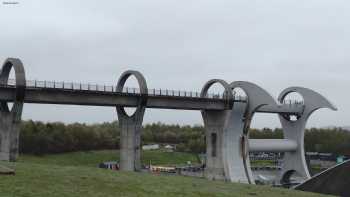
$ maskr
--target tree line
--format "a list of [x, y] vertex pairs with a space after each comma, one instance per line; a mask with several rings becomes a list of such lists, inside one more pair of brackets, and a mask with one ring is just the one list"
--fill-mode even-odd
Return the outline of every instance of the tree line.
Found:
[[[41, 155], [44, 154], [94, 150], [109, 149], [118, 149], [120, 142], [120, 129], [117, 122], [108, 122], [97, 124], [82, 124], [80, 123], [66, 124], [60, 122], [46, 123], [38, 121], [30, 121], [22, 121], [21, 128], [19, 145], [20, 149], [20, 153]], [[142, 138], [142, 144], [149, 144], [153, 143], [166, 144], [175, 144], [177, 151], [200, 153], [205, 153], [205, 132], [203, 126], [197, 125], [192, 126], [186, 125], [185, 126], [164, 124], [159, 122], [157, 123], [143, 125]], [[337, 154], [350, 155], [350, 132], [339, 128], [330, 128], [326, 129], [312, 128], [306, 130], [305, 139], [305, 150], [312, 152], [327, 152]], [[272, 129], [265, 128], [261, 129], [250, 129], [250, 138], [264, 139], [277, 139], [283, 137], [282, 129], [278, 128]]]

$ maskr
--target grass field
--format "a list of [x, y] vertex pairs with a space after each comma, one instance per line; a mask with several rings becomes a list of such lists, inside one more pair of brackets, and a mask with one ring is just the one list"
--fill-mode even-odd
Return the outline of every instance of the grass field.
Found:
[[[142, 196], [170, 197], [175, 196], [199, 196], [203, 197], [220, 196], [267, 196], [271, 197], [280, 196], [302, 196], [322, 196], [316, 194], [300, 192], [291, 190], [273, 188], [266, 186], [257, 186], [234, 183], [229, 183], [218, 181], [208, 181], [204, 179], [176, 176], [154, 175], [142, 173], [110, 171], [94, 167], [100, 162], [106, 160], [115, 160], [115, 151], [94, 151], [92, 152], [84, 152], [55, 155], [51, 155], [42, 157], [30, 156], [25, 155], [20, 157], [19, 162], [15, 163], [16, 171], [16, 176], [0, 176], [0, 197], [7, 197], [91, 197]], [[195, 155], [179, 153], [167, 153], [155, 151], [146, 151], [143, 160], [146, 164], [150, 160], [157, 164], [182, 163], [189, 160], [196, 161]], [[3, 166], [8, 163], [2, 163]]]
[[[42, 164], [52, 164], [64, 166], [79, 166], [96, 167], [100, 163], [106, 161], [114, 161], [119, 160], [119, 150], [104, 150], [102, 151], [74, 152], [73, 153], [57, 154], [48, 155], [40, 157], [29, 155], [21, 155], [19, 158], [19, 162], [26, 162]], [[155, 165], [161, 164], [163, 165], [180, 164], [184, 164], [188, 161], [191, 161], [193, 163], [199, 163], [198, 159], [196, 155], [188, 153], [168, 152], [157, 150], [150, 151], [143, 151], [141, 159], [143, 164], [149, 164], [150, 162]]]

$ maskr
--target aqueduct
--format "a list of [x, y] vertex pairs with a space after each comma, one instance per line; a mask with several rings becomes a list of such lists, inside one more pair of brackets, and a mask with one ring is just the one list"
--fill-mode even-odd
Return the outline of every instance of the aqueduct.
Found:
[[[18, 154], [19, 126], [21, 121], [22, 109], [24, 103], [107, 106], [116, 107], [121, 133], [120, 168], [126, 171], [135, 171], [140, 170], [140, 153], [142, 123], [146, 108], [159, 108], [193, 110], [201, 110], [206, 132], [206, 163], [205, 176], [209, 179], [221, 179], [229, 181], [254, 184], [248, 153], [256, 151], [285, 152], [284, 160], [280, 176], [280, 181], [287, 181], [292, 173], [296, 173], [306, 179], [310, 178], [304, 155], [304, 131], [308, 119], [315, 110], [322, 108], [337, 109], [325, 97], [310, 89], [299, 87], [291, 87], [284, 90], [276, 101], [270, 94], [260, 87], [250, 82], [240, 81], [229, 83], [219, 79], [214, 79], [207, 82], [200, 93], [165, 90], [148, 89], [146, 81], [142, 74], [137, 71], [127, 71], [122, 74], [116, 86], [103, 86], [87, 84], [41, 81], [26, 81], [24, 67], [21, 61], [15, 58], [8, 58], [3, 65], [0, 75], [0, 160], [15, 161]], [[254, 113], [275, 113], [279, 117], [284, 134], [284, 139], [249, 139], [249, 129]], [[284, 103], [286, 96], [293, 92], [299, 93], [304, 99], [304, 103]], [[208, 95], [209, 88], [216, 83], [221, 84], [225, 90], [222, 95]], [[135, 76], [139, 85], [139, 89], [131, 89], [124, 87], [125, 83], [130, 76]], [[237, 97], [234, 93], [235, 88], [239, 88], [245, 92], [246, 97]], [[128, 116], [123, 107], [136, 107], [134, 114]], [[9, 80], [9, 74], [12, 67], [15, 72], [15, 81]], [[13, 108], [9, 109], [8, 102], [13, 102]], [[296, 116], [296, 119], [291, 119], [291, 116]]]

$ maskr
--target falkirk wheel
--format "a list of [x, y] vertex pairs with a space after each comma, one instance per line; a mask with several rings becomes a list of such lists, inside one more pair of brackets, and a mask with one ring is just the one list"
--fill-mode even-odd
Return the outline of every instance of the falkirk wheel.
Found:
[[[0, 160], [15, 161], [18, 154], [19, 128], [22, 113], [23, 103], [27, 102], [34, 103], [73, 104], [81, 105], [112, 106], [116, 107], [121, 132], [120, 163], [120, 169], [126, 171], [137, 171], [141, 169], [140, 155], [142, 124], [146, 108], [150, 107], [157, 108], [184, 109], [201, 110], [206, 134], [206, 167], [204, 173], [206, 178], [213, 180], [224, 180], [228, 181], [255, 184], [250, 165], [249, 152], [256, 151], [284, 152], [283, 164], [279, 176], [280, 182], [288, 182], [292, 174], [297, 174], [305, 180], [311, 178], [305, 161], [304, 140], [305, 126], [311, 114], [318, 109], [322, 108], [337, 109], [326, 98], [313, 90], [301, 87], [290, 87], [282, 91], [278, 97], [277, 101], [265, 90], [253, 83], [242, 81], [237, 81], [229, 83], [219, 79], [213, 79], [206, 82], [199, 96], [190, 98], [175, 96], [174, 92], [162, 96], [151, 94], [147, 86], [146, 80], [140, 72], [130, 70], [123, 73], [119, 79], [116, 88], [111, 87], [111, 92], [101, 91], [82, 90], [82, 84], [78, 89], [74, 89], [73, 83], [67, 91], [63, 83], [63, 88], [57, 88], [57, 84], [53, 82], [53, 87], [46, 87], [28, 86], [25, 76], [24, 67], [20, 59], [8, 58], [3, 65], [0, 76]], [[249, 130], [252, 118], [256, 112], [277, 113], [284, 133], [284, 139], [249, 139]], [[213, 103], [218, 101], [207, 99], [208, 91], [211, 86], [216, 83], [222, 85], [224, 89], [224, 106], [220, 110], [211, 108]], [[294, 107], [290, 105], [283, 105], [286, 96], [294, 92], [298, 93], [303, 97], [304, 103], [298, 106], [295, 119], [291, 119], [291, 113], [283, 113], [284, 109]], [[135, 76], [139, 85], [139, 92], [132, 95], [123, 93], [124, 86], [129, 76]], [[246, 96], [245, 102], [236, 102], [233, 92], [238, 88], [243, 90]], [[136, 111], [131, 116], [125, 112], [124, 107], [129, 106], [129, 100], [136, 100]], [[15, 85], [8, 86], [9, 74], [12, 67], [15, 72]], [[9, 109], [7, 102], [13, 102], [13, 108]], [[206, 104], [212, 105], [208, 108]]]
[[[310, 178], [310, 174], [305, 160], [304, 139], [305, 127], [308, 119], [313, 112], [321, 108], [328, 108], [334, 110], [338, 109], [323, 96], [313, 90], [301, 87], [293, 87], [287, 88], [280, 93], [277, 101], [267, 92], [256, 84], [244, 81], [239, 81], [228, 83], [219, 79], [214, 79], [207, 82], [202, 89], [202, 97], [206, 94], [211, 85], [218, 83], [222, 85], [229, 98], [233, 97], [232, 93], [234, 89], [239, 88], [246, 94], [246, 102], [234, 103], [230, 110], [216, 111], [202, 110], [202, 115], [206, 131], [206, 152], [207, 158], [206, 163], [205, 176], [209, 179], [218, 179], [236, 182], [255, 184], [250, 165], [249, 152], [284, 152], [283, 163], [279, 175], [277, 179], [282, 183], [289, 183], [291, 175], [295, 174], [306, 180]], [[302, 108], [296, 116], [296, 119], [292, 119], [290, 114], [284, 114], [276, 110], [283, 130], [284, 139], [249, 139], [249, 130], [252, 119], [254, 115], [260, 108], [267, 107], [274, 109], [278, 109], [281, 105], [286, 97], [289, 93], [298, 93], [303, 97], [304, 101]], [[268, 113], [274, 113], [273, 110]]]

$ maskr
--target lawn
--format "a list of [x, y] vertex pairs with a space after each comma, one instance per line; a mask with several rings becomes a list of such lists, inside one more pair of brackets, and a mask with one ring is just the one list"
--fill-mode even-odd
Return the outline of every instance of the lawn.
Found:
[[253, 160], [255, 161], [251, 161], [251, 166], [275, 166], [275, 165], [274, 161], [270, 160]]
[[[216, 196], [255, 196], [259, 197], [266, 196], [272, 197], [276, 196], [289, 197], [300, 196], [302, 197], [323, 196], [321, 195], [290, 190], [274, 188], [266, 186], [259, 186], [218, 181], [208, 181], [204, 179], [178, 176], [153, 175], [144, 173], [124, 172], [114, 171], [96, 168], [95, 165], [104, 160], [115, 160], [115, 152], [111, 151], [94, 151], [86, 153], [82, 152], [57, 155], [52, 155], [40, 157], [32, 156], [21, 156], [19, 160], [15, 165], [16, 169], [16, 175], [1, 175], [0, 188], [0, 197], [67, 197], [87, 197], [144, 196], [160, 197], [187, 196], [209, 197]], [[180, 163], [190, 160], [196, 161], [196, 157], [190, 154], [157, 152], [153, 151], [150, 152], [146, 151], [143, 160], [145, 163], [151, 160], [159, 164], [166, 164], [171, 162]], [[7, 165], [8, 163], [1, 162], [2, 165]]]
[[[21, 155], [19, 158], [19, 162], [26, 162], [42, 164], [52, 164], [64, 166], [81, 166], [96, 167], [100, 163], [106, 161], [119, 161], [119, 150], [103, 150], [101, 151], [95, 151], [77, 152], [61, 154], [56, 154], [40, 156], [26, 155]], [[141, 158], [143, 164], [149, 164], [150, 162], [155, 165], [163, 165], [186, 164], [188, 160], [194, 163], [199, 163], [197, 156], [195, 154], [175, 152], [169, 152], [158, 150], [153, 150], [151, 151], [143, 151]]]

